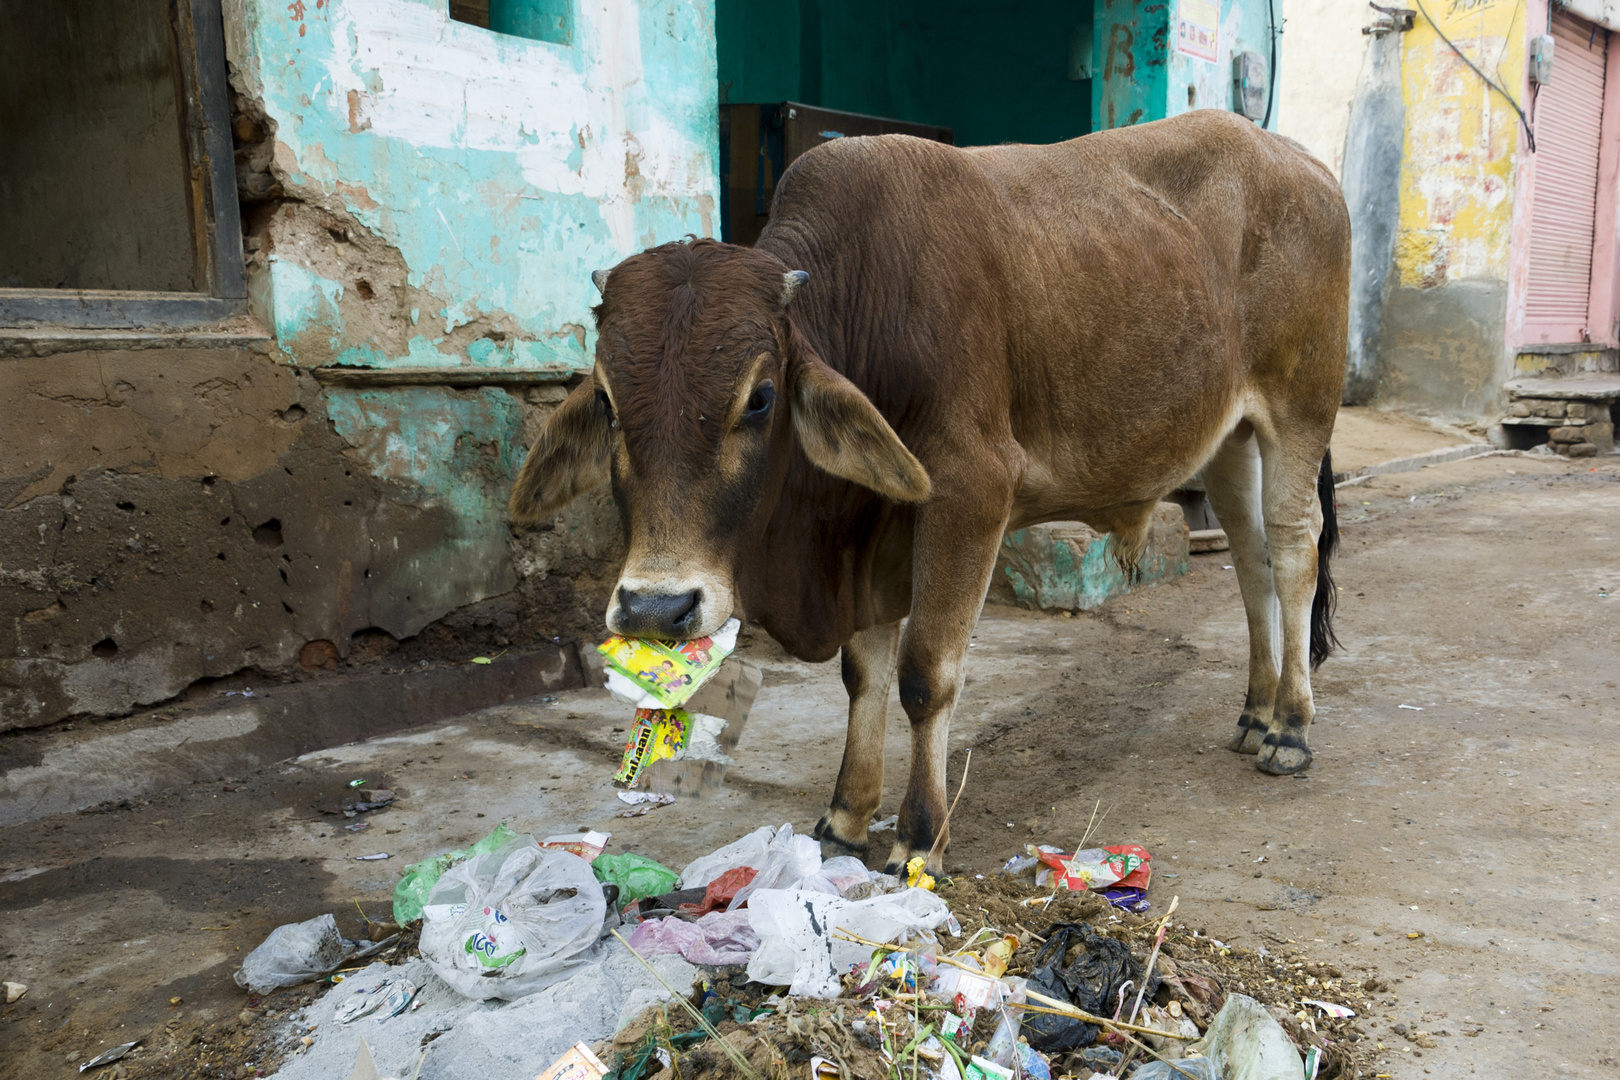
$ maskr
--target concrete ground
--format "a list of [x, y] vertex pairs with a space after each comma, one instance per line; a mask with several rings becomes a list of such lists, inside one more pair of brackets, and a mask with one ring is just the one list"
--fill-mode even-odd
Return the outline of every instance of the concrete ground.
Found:
[[[1155, 855], [1155, 907], [1179, 894], [1185, 922], [1246, 946], [1292, 940], [1345, 969], [1372, 968], [1396, 983], [1372, 1022], [1391, 1077], [1612, 1075], [1620, 1065], [1613, 1003], [1620, 994], [1620, 950], [1614, 930], [1618, 821], [1609, 779], [1620, 766], [1616, 681], [1620, 615], [1620, 458], [1589, 462], [1498, 455], [1377, 478], [1340, 489], [1339, 632], [1345, 646], [1317, 675], [1316, 765], [1306, 779], [1271, 778], [1222, 748], [1242, 703], [1245, 647], [1241, 605], [1225, 553], [1196, 557], [1187, 577], [1072, 618], [991, 607], [980, 622], [952, 737], [952, 786], [973, 747], [971, 778], [953, 827], [948, 869], [988, 871], [1031, 840], [1072, 844], [1100, 799], [1106, 840], [1143, 842]], [[613, 832], [613, 849], [646, 852], [675, 867], [762, 823], [811, 828], [826, 803], [841, 753], [844, 701], [836, 664], [799, 664], [760, 633], [744, 646], [767, 675], [725, 792], [623, 820], [610, 783], [628, 715], [598, 690], [564, 692], [316, 753], [243, 775], [204, 778], [97, 812], [57, 814], [0, 829], [0, 977], [29, 984], [28, 996], [0, 1011], [0, 1076], [70, 1076], [67, 1055], [153, 1034], [176, 1012], [229, 1015], [242, 1006], [229, 974], [274, 925], [331, 910], [348, 933], [359, 929], [358, 909], [380, 918], [404, 864], [475, 839], [499, 821], [541, 835], [590, 827]], [[318, 809], [341, 798], [355, 778], [395, 790], [399, 800], [356, 835]], [[884, 815], [893, 811], [904, 783], [906, 720], [892, 702]], [[1429, 1048], [1391, 1033], [1395, 1022], [1435, 1033]]]

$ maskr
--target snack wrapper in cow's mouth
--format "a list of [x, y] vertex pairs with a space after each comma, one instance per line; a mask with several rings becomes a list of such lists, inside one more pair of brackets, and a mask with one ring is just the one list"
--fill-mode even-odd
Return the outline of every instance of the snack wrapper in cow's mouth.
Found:
[[711, 637], [675, 642], [613, 636], [597, 647], [606, 662], [608, 689], [616, 699], [640, 709], [676, 710], [715, 672], [735, 648], [740, 622], [734, 618], [729, 620]]

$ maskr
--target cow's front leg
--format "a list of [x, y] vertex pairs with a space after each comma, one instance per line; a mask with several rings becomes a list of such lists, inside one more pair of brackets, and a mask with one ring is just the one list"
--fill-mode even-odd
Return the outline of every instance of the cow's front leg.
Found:
[[844, 756], [830, 807], [817, 825], [813, 835], [822, 842], [823, 856], [850, 854], [864, 857], [868, 847], [868, 824], [881, 803], [888, 699], [895, 663], [896, 647], [900, 637], [899, 622], [869, 628], [854, 635], [841, 651], [841, 674], [849, 699], [849, 717]]
[[961, 688], [968, 645], [984, 601], [1006, 518], [1004, 508], [992, 524], [974, 528], [958, 513], [928, 522], [928, 514], [920, 515], [914, 547], [913, 612], [901, 642], [898, 665], [899, 697], [911, 723], [912, 751], [907, 790], [899, 814], [896, 839], [885, 870], [900, 877], [912, 857], [933, 855], [926, 864], [930, 873], [939, 873], [948, 830], [945, 784], [950, 719]]

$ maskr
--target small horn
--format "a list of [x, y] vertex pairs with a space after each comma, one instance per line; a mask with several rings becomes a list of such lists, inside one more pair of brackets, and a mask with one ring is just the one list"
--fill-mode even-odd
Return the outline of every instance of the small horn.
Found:
[[604, 293], [605, 287], [610, 271], [605, 269], [600, 269], [592, 272], [591, 279], [600, 294]]
[[802, 270], [787, 271], [783, 276], [783, 283], [781, 301], [784, 307], [788, 305], [801, 287], [809, 280], [809, 274]]

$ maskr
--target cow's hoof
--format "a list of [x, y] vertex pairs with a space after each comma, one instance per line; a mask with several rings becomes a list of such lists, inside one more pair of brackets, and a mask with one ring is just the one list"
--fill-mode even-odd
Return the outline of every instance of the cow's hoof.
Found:
[[1258, 769], [1273, 775], [1290, 775], [1302, 772], [1311, 767], [1313, 756], [1308, 746], [1296, 736], [1285, 733], [1281, 736], [1267, 735], [1258, 755], [1256, 765]]
[[853, 856], [864, 860], [869, 845], [863, 837], [859, 842], [839, 837], [832, 823], [832, 814], [830, 812], [821, 818], [812, 833], [812, 837], [820, 842], [823, 859], [841, 856]]
[[1256, 754], [1260, 752], [1267, 733], [1267, 727], [1265, 723], [1245, 713], [1240, 719], [1234, 734], [1227, 744], [1228, 749], [1241, 754]]
[[[907, 864], [914, 858], [919, 857], [927, 858], [929, 853], [925, 850], [913, 850], [898, 842], [891, 851], [883, 872], [899, 879], [903, 882], [908, 878]], [[943, 852], [926, 863], [924, 869], [926, 873], [937, 878], [942, 874]]]

